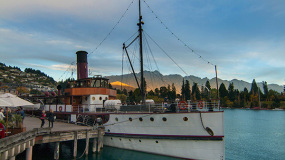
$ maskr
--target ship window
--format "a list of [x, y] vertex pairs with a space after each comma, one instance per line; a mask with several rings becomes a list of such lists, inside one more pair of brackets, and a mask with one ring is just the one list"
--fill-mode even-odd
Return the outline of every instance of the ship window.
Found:
[[111, 139], [112, 140], [113, 140], [112, 136]]
[[102, 97], [99, 97], [100, 102], [102, 99]]
[[109, 132], [110, 132], [109, 128], [108, 131]]
[[141, 140], [138, 141], [141, 142]]
[[121, 137], [120, 140], [121, 142]]
[[132, 118], [130, 116], [129, 121], [132, 121]]
[[154, 121], [154, 118], [152, 117], [151, 116], [150, 121]]
[[95, 99], [95, 97], [92, 97], [93, 102]]
[[163, 121], [167, 121], [167, 118], [165, 117], [162, 118]]
[[142, 121], [143, 121], [142, 117], [140, 117], [139, 120]]
[[128, 140], [131, 141], [131, 139]]
[[105, 97], [105, 100], [108, 100], [108, 97]]
[[158, 141], [155, 142], [158, 143]]
[[186, 117], [183, 118], [184, 121], [188, 121], [188, 118]]
[[115, 120], [118, 121], [118, 118], [116, 116]]

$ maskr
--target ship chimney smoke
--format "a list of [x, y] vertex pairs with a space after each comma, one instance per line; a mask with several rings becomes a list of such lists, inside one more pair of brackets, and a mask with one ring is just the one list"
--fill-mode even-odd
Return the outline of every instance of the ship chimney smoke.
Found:
[[77, 80], [81, 79], [88, 78], [88, 73], [87, 58], [87, 54], [89, 54], [85, 51], [78, 51], [76, 52], [77, 56]]

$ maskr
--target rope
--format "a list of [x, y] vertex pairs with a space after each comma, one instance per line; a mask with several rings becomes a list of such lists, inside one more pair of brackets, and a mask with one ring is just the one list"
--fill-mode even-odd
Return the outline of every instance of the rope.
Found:
[[[200, 113], [200, 118], [202, 126], [206, 132], [210, 135], [211, 135], [208, 131], [204, 126], [201, 112]], [[208, 128], [208, 127], [207, 126], [207, 128]]]
[[116, 27], [121, 21], [129, 9], [132, 4], [133, 4], [134, 0], [129, 4], [129, 6], [128, 7], [118, 21], [111, 30], [105, 37], [96, 47], [90, 54], [94, 53], [98, 48], [98, 47], [102, 45], [102, 44], [111, 34]]
[[214, 64], [210, 62], [205, 59], [199, 54], [195, 52], [192, 48], [183, 41], [167, 27], [165, 23], [162, 22], [162, 21], [157, 15], [150, 7], [145, 0], [144, 1], [145, 3], [150, 10], [154, 15], [160, 22], [165, 28], [167, 30], [179, 41], [186, 47], [191, 51], [192, 51], [193, 54], [195, 54], [201, 59], [209, 64], [213, 65], [214, 67]]

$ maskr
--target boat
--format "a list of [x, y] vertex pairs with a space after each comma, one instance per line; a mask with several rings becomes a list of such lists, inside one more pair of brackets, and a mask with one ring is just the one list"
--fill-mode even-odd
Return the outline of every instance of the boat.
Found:
[[[45, 104], [44, 109], [48, 111], [53, 108], [58, 119], [65, 119], [71, 122], [103, 127], [105, 128], [104, 145], [125, 149], [185, 159], [225, 160], [224, 133], [224, 112], [217, 107], [219, 103], [218, 101], [213, 102], [201, 101], [197, 102], [185, 101], [176, 102], [172, 104], [163, 103], [158, 105], [151, 103], [146, 103], [144, 87], [144, 83], [138, 84], [141, 92], [142, 100], [141, 105], [123, 105], [116, 99], [117, 91], [109, 87], [109, 79], [100, 76], [88, 77], [87, 51], [76, 51], [77, 59], [77, 80], [72, 81], [67, 84], [64, 95], [61, 95], [61, 86], [58, 86], [58, 97], [45, 100]], [[138, 23], [139, 29], [140, 49], [142, 47], [142, 16], [139, 8], [139, 21]], [[143, 80], [143, 65], [141, 62], [141, 80]], [[139, 55], [143, 57], [142, 48]], [[127, 52], [126, 45], [123, 49]]]

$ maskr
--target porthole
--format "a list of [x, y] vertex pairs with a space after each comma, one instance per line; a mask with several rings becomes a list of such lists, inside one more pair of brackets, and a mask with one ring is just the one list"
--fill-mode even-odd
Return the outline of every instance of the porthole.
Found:
[[151, 116], [150, 121], [154, 121], [154, 118], [152, 117]]
[[95, 97], [92, 97], [93, 102], [95, 99]]
[[118, 121], [118, 118], [116, 116], [115, 120]]
[[120, 140], [121, 142], [121, 137]]
[[113, 140], [112, 136], [111, 139], [112, 140]]
[[131, 139], [128, 140], [131, 141]]
[[155, 142], [158, 143], [158, 141]]
[[109, 128], [108, 131], [109, 132], [110, 132]]
[[183, 119], [184, 121], [188, 121], [188, 117], [184, 117]]
[[105, 97], [105, 100], [108, 100], [108, 97]]
[[132, 119], [133, 118], [129, 117], [129, 121], [132, 121]]
[[141, 140], [138, 141], [141, 142]]
[[102, 97], [99, 97], [100, 102], [102, 99]]
[[167, 121], [167, 118], [165, 117], [162, 118], [163, 121]]
[[143, 118], [141, 117], [138, 119], [141, 121], [143, 121]]

